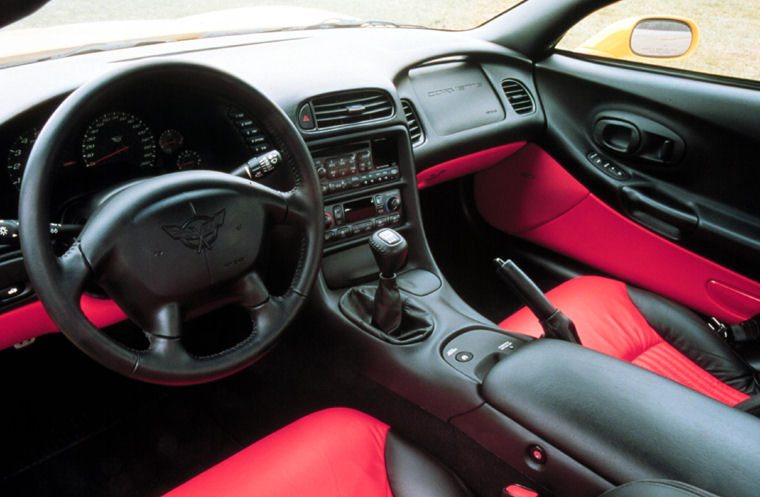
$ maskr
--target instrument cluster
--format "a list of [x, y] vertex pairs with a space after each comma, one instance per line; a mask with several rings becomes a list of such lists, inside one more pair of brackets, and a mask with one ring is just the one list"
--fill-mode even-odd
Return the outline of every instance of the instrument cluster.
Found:
[[[58, 160], [59, 166], [56, 181], [56, 203], [60, 204], [123, 182], [166, 173], [195, 169], [230, 171], [253, 156], [273, 149], [272, 142], [254, 118], [229, 103], [194, 99], [192, 106], [176, 97], [165, 99], [156, 97], [113, 105], [95, 114], [79, 129], [73, 131]], [[0, 192], [6, 201], [0, 202], [0, 218], [13, 216], [28, 158], [44, 123], [54, 109], [53, 105], [29, 112], [0, 127]]]

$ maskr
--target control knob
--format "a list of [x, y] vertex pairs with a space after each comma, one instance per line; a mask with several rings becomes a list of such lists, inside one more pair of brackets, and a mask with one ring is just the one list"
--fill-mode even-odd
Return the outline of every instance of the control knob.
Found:
[[401, 206], [401, 199], [397, 196], [391, 196], [386, 202], [385, 209], [386, 207], [386, 212], [395, 212], [399, 210]]

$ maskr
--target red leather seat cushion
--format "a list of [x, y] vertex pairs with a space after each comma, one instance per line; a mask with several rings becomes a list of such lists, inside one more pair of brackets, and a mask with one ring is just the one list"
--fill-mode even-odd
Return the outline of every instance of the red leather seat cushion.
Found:
[[[719, 380], [689, 359], [668, 343], [650, 326], [628, 295], [625, 284], [619, 281], [600, 277], [584, 276], [566, 282], [547, 293], [548, 299], [574, 321], [582, 344], [586, 347], [639, 366], [693, 389], [726, 404], [733, 406], [747, 399], [748, 395], [729, 386]], [[535, 317], [526, 307], [500, 323], [500, 328], [536, 337], [542, 336], [543, 330]]]
[[388, 426], [372, 417], [351, 409], [335, 408], [311, 414], [266, 437], [166, 494], [172, 497], [213, 496], [236, 497], [337, 497], [341, 496], [392, 497], [385, 464], [385, 445]]

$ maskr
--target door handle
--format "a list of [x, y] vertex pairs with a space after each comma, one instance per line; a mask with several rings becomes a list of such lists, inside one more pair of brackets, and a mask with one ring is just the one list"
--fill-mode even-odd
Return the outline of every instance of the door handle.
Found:
[[632, 187], [623, 187], [621, 191], [625, 205], [632, 218], [641, 224], [666, 237], [675, 240], [679, 240], [685, 235], [695, 230], [699, 222], [699, 217], [691, 208], [664, 194], [657, 192], [657, 197], [650, 195]]
[[668, 166], [676, 164], [681, 160], [685, 153], [686, 145], [682, 138], [670, 129], [650, 119], [629, 112], [617, 111], [605, 111], [595, 117], [591, 131], [591, 135], [595, 143], [607, 151], [635, 161], [644, 161], [654, 165]]
[[637, 126], [629, 122], [623, 120], [608, 118], [601, 118], [595, 124], [593, 130], [593, 136], [596, 142], [605, 148], [614, 152], [625, 155], [630, 155], [637, 151], [641, 143], [641, 132]]

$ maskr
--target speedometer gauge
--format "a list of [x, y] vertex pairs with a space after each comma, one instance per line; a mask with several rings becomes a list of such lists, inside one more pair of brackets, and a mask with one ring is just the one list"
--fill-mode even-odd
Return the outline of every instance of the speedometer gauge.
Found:
[[87, 128], [82, 141], [82, 156], [86, 167], [104, 166], [114, 164], [122, 164], [135, 165], [141, 167], [154, 167], [156, 159], [156, 147], [155, 138], [145, 123], [137, 117], [131, 114], [123, 112], [110, 112], [99, 117]]
[[193, 150], [188, 149], [181, 152], [178, 156], [176, 164], [177, 169], [179, 170], [198, 169], [202, 167], [203, 163], [202, 159], [199, 153]]
[[39, 132], [38, 128], [34, 128], [28, 130], [16, 137], [9, 150], [7, 164], [8, 174], [13, 185], [20, 190], [21, 182], [25, 166], [31, 151]]

